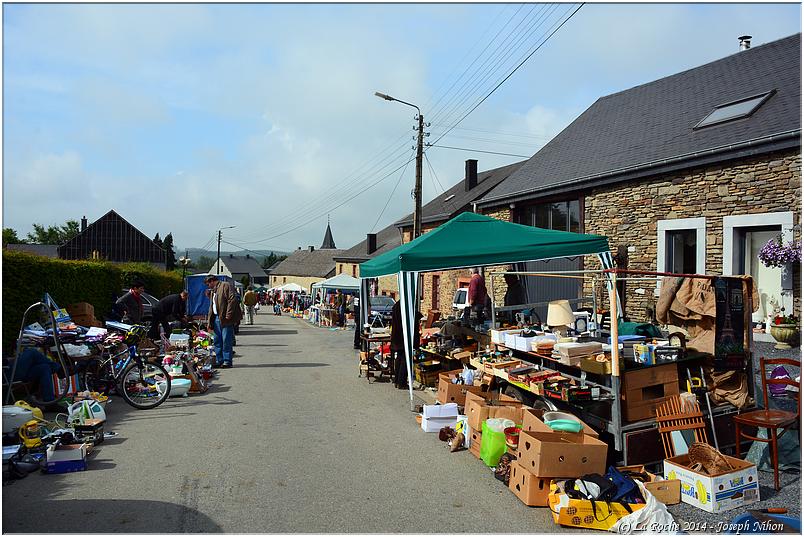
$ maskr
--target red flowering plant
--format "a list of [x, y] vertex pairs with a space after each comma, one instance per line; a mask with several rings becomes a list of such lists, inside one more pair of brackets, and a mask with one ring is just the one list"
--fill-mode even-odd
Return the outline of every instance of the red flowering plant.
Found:
[[799, 318], [794, 315], [784, 315], [784, 308], [782, 308], [780, 315], [775, 316], [773, 323], [775, 325], [799, 325]]

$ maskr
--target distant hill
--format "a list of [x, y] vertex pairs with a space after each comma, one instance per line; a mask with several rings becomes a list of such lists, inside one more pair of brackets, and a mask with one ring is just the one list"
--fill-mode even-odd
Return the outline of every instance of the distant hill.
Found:
[[[260, 250], [244, 251], [246, 250], [235, 251], [221, 250], [221, 257], [229, 256], [231, 254], [239, 257], [243, 257], [247, 254], [256, 259], [258, 263], [262, 264], [263, 258], [269, 256], [272, 252], [277, 256], [287, 255], [287, 252], [272, 250]], [[217, 250], [205, 250], [197, 248], [187, 248], [187, 254], [193, 262], [197, 262], [202, 257], [212, 258], [213, 262], [217, 255]], [[175, 251], [177, 259], [185, 255], [185, 250], [176, 248]], [[208, 270], [210, 267], [197, 267], [201, 270]]]

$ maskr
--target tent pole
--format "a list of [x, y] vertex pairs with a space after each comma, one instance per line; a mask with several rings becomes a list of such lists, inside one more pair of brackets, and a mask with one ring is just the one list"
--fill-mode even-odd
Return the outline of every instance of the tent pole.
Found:
[[[497, 272], [490, 272], [490, 276], [489, 283], [490, 281], [491, 314], [491, 328], [494, 329], [496, 328], [496, 317], [495, 304], [494, 281], [494, 277]], [[480, 351], [480, 344], [478, 341], [478, 351]]]

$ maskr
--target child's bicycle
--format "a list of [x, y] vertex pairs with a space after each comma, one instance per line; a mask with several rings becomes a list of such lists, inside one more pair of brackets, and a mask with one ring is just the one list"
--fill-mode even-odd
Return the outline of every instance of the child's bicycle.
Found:
[[99, 392], [108, 395], [115, 391], [130, 405], [138, 409], [149, 409], [157, 407], [169, 397], [171, 385], [170, 376], [161, 364], [147, 362], [137, 352], [137, 344], [145, 334], [145, 328], [136, 324], [127, 333], [122, 345], [103, 346], [100, 357], [86, 362], [82, 377], [83, 384], [87, 390]]

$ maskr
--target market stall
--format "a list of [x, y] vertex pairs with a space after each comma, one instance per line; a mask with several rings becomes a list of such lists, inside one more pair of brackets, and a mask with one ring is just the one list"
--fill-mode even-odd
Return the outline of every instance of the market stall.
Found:
[[337, 310], [329, 306], [326, 301], [327, 294], [340, 290], [346, 295], [356, 295], [360, 288], [360, 280], [346, 274], [341, 273], [329, 279], [313, 284], [312, 288], [313, 298], [313, 304], [317, 304], [315, 316], [318, 325], [326, 324], [333, 326], [333, 321], [337, 320]]
[[360, 265], [360, 274], [363, 281], [360, 298], [361, 314], [359, 321], [362, 325], [367, 320], [367, 312], [363, 305], [368, 304], [367, 279], [386, 275], [397, 274], [399, 286], [408, 372], [410, 403], [413, 411], [413, 391], [412, 376], [414, 324], [416, 320], [418, 275], [423, 272], [498, 265], [583, 255], [597, 255], [604, 268], [613, 268], [613, 262], [606, 237], [544, 229], [507, 222], [478, 214], [465, 212], [433, 230], [415, 239]]

